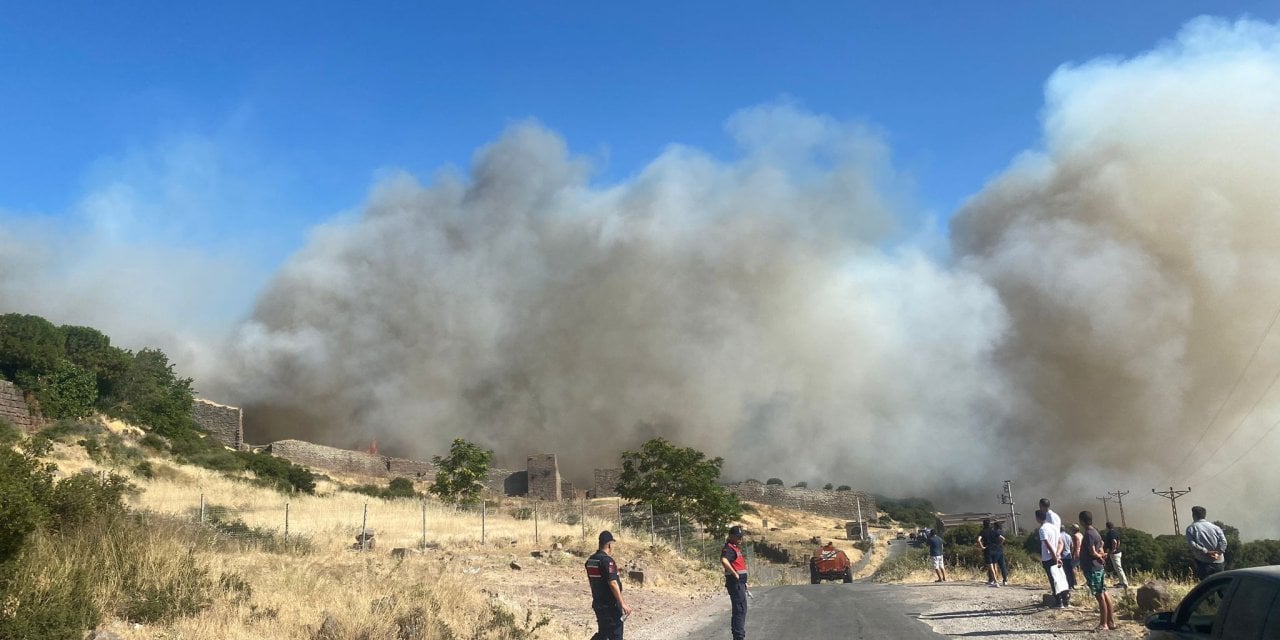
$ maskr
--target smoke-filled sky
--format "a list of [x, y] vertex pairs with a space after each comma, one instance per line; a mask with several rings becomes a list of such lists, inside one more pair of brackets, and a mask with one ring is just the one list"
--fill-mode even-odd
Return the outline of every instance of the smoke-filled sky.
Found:
[[95, 164], [87, 192], [63, 216], [0, 212], [0, 308], [103, 328], [129, 346], [157, 344], [170, 353], [206, 397], [247, 407], [250, 442], [297, 436], [349, 447], [376, 437], [385, 451], [429, 457], [459, 435], [493, 448], [509, 467], [530, 453], [555, 452], [572, 479], [617, 462], [617, 453], [658, 435], [726, 458], [727, 477], [848, 484], [892, 495], [925, 495], [952, 509], [997, 510], [1000, 481], [1010, 478], [1024, 512], [1046, 494], [1062, 514], [1102, 507], [1094, 497], [1125, 488], [1128, 523], [1159, 533], [1173, 529], [1167, 504], [1149, 489], [1194, 488], [1179, 504], [1185, 524], [1192, 503], [1241, 528], [1245, 538], [1280, 536], [1265, 490], [1280, 480], [1271, 459], [1280, 451], [1280, 331], [1272, 331], [1280, 305], [1280, 25], [1255, 19], [1198, 18], [1120, 54], [1101, 49], [1039, 77], [1040, 103], [1013, 117], [1038, 120], [1040, 129], [966, 185], [954, 204], [898, 159], [898, 127], [876, 118], [832, 116], [793, 93], [729, 110], [713, 146], [676, 138], [623, 174], [537, 114], [496, 124], [463, 169], [382, 169], [364, 201], [296, 234], [253, 222], [280, 207], [286, 220], [297, 215], [269, 184], [294, 180], [288, 166], [237, 155], [243, 130], [229, 124], [231, 144], [183, 135], [163, 153], [135, 151]]

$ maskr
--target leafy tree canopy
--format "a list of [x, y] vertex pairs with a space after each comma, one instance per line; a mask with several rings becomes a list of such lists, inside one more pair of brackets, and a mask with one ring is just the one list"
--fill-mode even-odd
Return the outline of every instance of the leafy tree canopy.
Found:
[[625, 451], [622, 455], [622, 471], [617, 487], [618, 494], [629, 501], [651, 505], [657, 513], [676, 513], [694, 520], [716, 535], [725, 531], [731, 522], [741, 517], [743, 511], [741, 501], [718, 483], [724, 458], [707, 459], [703, 453], [691, 448], [679, 448], [660, 437], [647, 441], [638, 451]]
[[455, 438], [451, 446], [449, 455], [445, 457], [436, 456], [431, 459], [437, 469], [435, 480], [427, 490], [449, 503], [467, 505], [478, 503], [488, 474], [493, 452], [461, 438]]
[[914, 525], [918, 527], [933, 527], [936, 521], [937, 510], [933, 503], [927, 499], [911, 497], [900, 499], [896, 499], [876, 494], [875, 499], [879, 510], [884, 512], [894, 520], [900, 523]]

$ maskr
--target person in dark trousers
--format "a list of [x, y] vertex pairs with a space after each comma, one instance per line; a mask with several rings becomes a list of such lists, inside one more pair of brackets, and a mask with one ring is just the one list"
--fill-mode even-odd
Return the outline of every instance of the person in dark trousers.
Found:
[[1001, 585], [1007, 586], [1008, 569], [1004, 552], [1006, 539], [1003, 532], [1003, 523], [998, 521], [994, 523], [995, 532], [998, 537], [999, 543], [996, 548], [996, 552], [993, 557], [999, 569], [1001, 577]]
[[1122, 562], [1121, 537], [1118, 530], [1114, 526], [1113, 522], [1107, 522], [1104, 537], [1104, 547], [1107, 553], [1114, 573], [1118, 580], [1114, 586], [1125, 589], [1128, 588], [1126, 575], [1125, 575]]
[[[1063, 536], [1059, 526], [1054, 525], [1047, 520], [1046, 510], [1036, 510], [1035, 515], [1039, 527], [1037, 536], [1040, 542], [1042, 564], [1050, 585], [1050, 592], [1054, 597], [1057, 608], [1070, 608], [1069, 598], [1070, 592], [1066, 584], [1066, 577], [1062, 570], [1063, 566], [1062, 555], [1062, 540]], [[1054, 571], [1061, 575], [1061, 583], [1055, 581]]]
[[740, 526], [734, 526], [729, 529], [727, 539], [722, 549], [721, 564], [724, 571], [726, 588], [732, 604], [731, 631], [733, 640], [745, 640], [746, 636], [745, 627], [747, 615], [747, 592], [748, 570], [745, 556], [741, 552], [740, 546], [744, 533]]
[[592, 607], [597, 619], [598, 631], [590, 640], [623, 640], [623, 630], [625, 618], [633, 611], [623, 599], [621, 582], [616, 563], [611, 554], [616, 540], [608, 530], [599, 533], [599, 544], [597, 552], [587, 559], [585, 566], [592, 595]]
[[999, 527], [999, 523], [993, 525], [989, 519], [983, 519], [983, 527], [978, 539], [978, 545], [983, 550], [984, 562], [988, 571], [988, 585], [995, 588], [1001, 584], [997, 582], [997, 568], [1004, 584], [1008, 584], [1005, 574], [1003, 553], [1005, 540]]
[[1194, 521], [1186, 530], [1186, 538], [1191, 548], [1194, 561], [1197, 578], [1202, 581], [1210, 575], [1223, 571], [1225, 564], [1225, 552], [1228, 546], [1225, 534], [1219, 526], [1206, 520], [1207, 512], [1203, 506], [1193, 506], [1192, 511]]

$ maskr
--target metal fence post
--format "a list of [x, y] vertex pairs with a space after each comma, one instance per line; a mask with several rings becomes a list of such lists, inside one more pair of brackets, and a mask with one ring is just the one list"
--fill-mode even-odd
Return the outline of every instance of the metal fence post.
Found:
[[582, 540], [584, 543], [586, 539], [587, 529], [585, 514], [585, 499], [586, 501], [585, 494], [581, 500], [581, 509], [580, 518], [582, 530]]
[[286, 501], [285, 510], [285, 516], [284, 537], [287, 539], [289, 535], [290, 519], [290, 503]]
[[427, 508], [426, 501], [424, 498], [421, 502], [421, 541], [420, 548], [425, 549], [427, 542], [426, 536]]
[[655, 538], [655, 532], [654, 515], [653, 506], [651, 502], [650, 507], [650, 530], [651, 546], [656, 543]]
[[368, 505], [366, 501], [363, 509], [362, 528], [360, 533], [361, 551], [364, 552], [368, 550], [368, 536], [366, 535], [367, 529], [367, 519]]
[[617, 529], [621, 535], [623, 529], [623, 521], [621, 507], [621, 502], [619, 497], [616, 504], [617, 516]]
[[539, 523], [538, 502], [535, 498], [533, 502], [533, 512], [535, 527], [535, 545], [540, 547]]
[[199, 502], [199, 521], [202, 525], [205, 521], [205, 516], [206, 512], [205, 505], [205, 496], [201, 492]]
[[482, 540], [481, 538], [482, 547], [486, 542], [486, 524], [487, 506], [486, 502], [482, 499], [482, 510], [481, 508], [482, 516]]
[[684, 550], [683, 544], [682, 529], [682, 512], [678, 510], [677, 517], [677, 531], [678, 549], [682, 554]]

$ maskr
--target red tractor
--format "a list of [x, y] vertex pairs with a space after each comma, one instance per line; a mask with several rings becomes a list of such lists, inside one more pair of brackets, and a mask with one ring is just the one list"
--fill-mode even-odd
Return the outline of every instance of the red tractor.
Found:
[[816, 550], [809, 561], [811, 584], [818, 584], [825, 580], [840, 580], [845, 583], [853, 582], [852, 573], [852, 564], [845, 552], [834, 547], [833, 543], [828, 543]]

